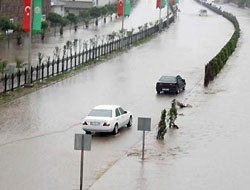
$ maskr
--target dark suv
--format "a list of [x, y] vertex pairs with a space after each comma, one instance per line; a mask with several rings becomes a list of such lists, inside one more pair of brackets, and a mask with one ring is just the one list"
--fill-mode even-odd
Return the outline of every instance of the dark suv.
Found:
[[185, 90], [186, 83], [184, 79], [179, 75], [175, 76], [169, 76], [163, 75], [156, 84], [156, 88], [157, 94], [161, 94], [159, 93], [163, 92], [167, 93], [166, 92], [179, 94], [180, 92]]

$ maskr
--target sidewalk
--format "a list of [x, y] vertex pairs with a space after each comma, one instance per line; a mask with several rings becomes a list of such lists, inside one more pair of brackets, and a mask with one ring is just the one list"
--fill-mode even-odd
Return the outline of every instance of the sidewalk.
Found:
[[174, 190], [233, 190], [238, 189], [245, 190], [249, 189], [250, 184], [249, 177], [249, 166], [250, 152], [249, 148], [250, 140], [250, 130], [249, 126], [250, 120], [250, 103], [249, 105], [250, 90], [246, 84], [249, 83], [249, 77], [250, 69], [249, 64], [250, 56], [248, 51], [250, 38], [250, 26], [246, 24], [250, 21], [247, 11], [225, 5], [223, 9], [228, 11], [237, 16], [241, 26], [241, 37], [236, 51], [229, 60], [223, 70], [207, 89], [203, 89], [202, 84], [186, 99], [186, 103], [189, 103], [194, 107], [178, 110], [185, 115], [178, 117], [177, 123], [180, 128], [179, 130], [169, 130], [164, 141], [157, 141], [155, 137], [156, 135], [156, 129], [147, 134], [146, 139], [146, 145], [145, 160], [141, 161], [141, 144], [138, 144], [106, 172], [90, 189], [93, 190], [155, 190], [163, 190], [167, 189]]

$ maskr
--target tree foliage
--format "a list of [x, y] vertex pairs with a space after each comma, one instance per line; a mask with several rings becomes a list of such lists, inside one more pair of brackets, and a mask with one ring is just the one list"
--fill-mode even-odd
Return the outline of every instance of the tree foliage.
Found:
[[164, 109], [161, 113], [161, 119], [158, 125], [158, 129], [157, 138], [159, 140], [163, 140], [165, 135], [167, 131], [166, 124], [166, 110]]
[[20, 58], [16, 57], [15, 60], [17, 70], [18, 69], [22, 68], [23, 66], [23, 62]]
[[0, 30], [5, 32], [11, 29], [14, 30], [15, 28], [15, 26], [8, 18], [0, 16]]
[[0, 71], [2, 74], [3, 75], [7, 66], [9, 63], [8, 61], [4, 60], [2, 61], [0, 61]]
[[77, 17], [72, 13], [70, 13], [67, 15], [67, 19], [71, 22], [69, 23], [73, 23], [76, 24], [78, 21]]
[[51, 12], [48, 14], [48, 18], [47, 19], [54, 25], [59, 24], [61, 22], [62, 16], [56, 13]]

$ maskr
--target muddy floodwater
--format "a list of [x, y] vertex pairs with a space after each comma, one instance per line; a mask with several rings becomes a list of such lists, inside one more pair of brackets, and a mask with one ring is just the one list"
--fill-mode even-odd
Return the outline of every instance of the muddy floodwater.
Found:
[[[179, 5], [181, 11], [175, 23], [148, 42], [132, 48], [72, 77], [6, 104], [0, 106], [0, 180], [1, 188], [11, 190], [17, 189], [22, 190], [57, 190], [79, 189], [80, 163], [80, 152], [74, 150], [74, 133], [82, 133], [81, 122], [92, 107], [101, 104], [118, 104], [133, 113], [134, 121], [132, 128], [124, 128], [115, 136], [108, 134], [99, 134], [93, 135], [91, 151], [84, 154], [84, 189], [167, 189], [209, 189], [246, 189], [250, 185], [248, 179], [249, 175], [248, 162], [250, 155], [248, 148], [249, 140], [248, 126], [249, 120], [250, 104], [246, 104], [250, 91], [241, 81], [247, 80], [249, 53], [250, 28], [249, 23], [250, 17], [248, 11], [229, 6], [220, 6], [238, 16], [242, 31], [238, 49], [216, 80], [208, 89], [203, 89], [204, 66], [226, 43], [230, 38], [234, 30], [232, 24], [219, 15], [209, 11], [207, 17], [199, 17], [200, 5], [190, 0], [182, 0]], [[160, 117], [160, 113], [163, 108], [169, 108], [173, 97], [184, 103], [188, 103], [193, 106], [179, 111], [184, 114], [178, 117], [178, 124], [181, 128], [177, 131], [169, 131], [164, 141], [160, 143], [155, 140], [156, 127]], [[187, 82], [186, 90], [178, 95], [156, 95], [155, 84], [162, 74], [175, 75], [180, 74]], [[156, 20], [159, 15], [159, 11], [155, 9], [155, 0], [139, 1], [126, 23], [128, 27], [136, 27], [150, 20]], [[144, 164], [140, 161], [141, 133], [137, 131], [137, 119], [140, 116], [152, 117], [153, 131], [147, 134], [146, 153], [146, 160]], [[91, 36], [121, 28], [121, 22], [117, 21], [93, 30], [83, 31]], [[45, 44], [36, 43], [45, 51], [56, 44], [63, 44], [67, 38], [67, 31], [64, 39], [51, 37]]]

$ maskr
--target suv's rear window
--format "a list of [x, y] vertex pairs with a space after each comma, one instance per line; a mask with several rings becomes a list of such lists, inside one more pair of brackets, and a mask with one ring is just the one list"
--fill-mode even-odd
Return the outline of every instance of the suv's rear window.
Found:
[[89, 116], [102, 117], [112, 117], [112, 110], [97, 109], [93, 109], [89, 114]]

